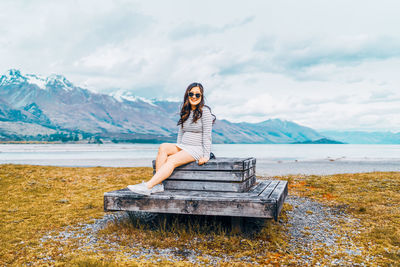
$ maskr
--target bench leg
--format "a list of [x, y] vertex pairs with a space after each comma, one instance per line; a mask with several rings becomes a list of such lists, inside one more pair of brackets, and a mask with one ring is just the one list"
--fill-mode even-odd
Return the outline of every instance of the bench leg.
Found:
[[232, 216], [231, 219], [231, 230], [233, 234], [237, 234], [242, 232], [243, 228], [243, 218], [241, 217]]

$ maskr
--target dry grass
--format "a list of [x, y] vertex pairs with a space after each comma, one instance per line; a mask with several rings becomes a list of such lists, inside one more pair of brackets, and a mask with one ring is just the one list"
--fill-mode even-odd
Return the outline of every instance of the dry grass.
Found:
[[139, 243], [141, 247], [150, 249], [154, 247], [160, 249], [176, 248], [178, 252], [193, 251], [198, 251], [197, 261], [205, 264], [210, 263], [210, 259], [218, 259], [220, 264], [228, 263], [231, 264], [244, 264], [244, 262], [257, 262], [261, 264], [267, 264], [278, 263], [283, 260], [288, 262], [294, 257], [287, 252], [287, 238], [284, 233], [284, 227], [280, 224], [275, 222], [269, 221], [256, 227], [259, 231], [251, 233], [232, 234], [230, 230], [230, 222], [228, 218], [208, 216], [192, 216], [176, 215], [169, 217], [159, 216], [149, 224], [144, 223], [138, 219], [125, 220], [112, 223], [107, 227], [101, 231], [100, 236], [107, 236], [109, 241], [118, 242], [124, 246], [132, 248]]
[[[293, 194], [312, 198], [331, 206], [345, 211], [359, 220], [360, 226], [357, 230], [359, 234], [351, 236], [367, 254], [374, 256], [378, 264], [400, 264], [400, 172], [373, 172], [371, 173], [342, 174], [338, 175], [318, 176], [313, 175], [307, 176], [292, 176], [278, 177], [276, 178], [289, 180], [289, 191]], [[342, 229], [338, 229], [338, 231], [346, 231], [346, 225], [342, 225]]]
[[0, 256], [0, 265], [8, 264], [41, 263], [41, 259], [48, 256], [63, 261], [64, 256], [59, 256], [57, 249], [50, 247], [40, 247], [41, 243], [39, 239], [49, 231], [60, 230], [66, 226], [84, 222], [90, 222], [95, 218], [103, 217], [103, 192], [118, 189], [132, 183], [151, 177], [151, 168], [106, 168], [102, 167], [84, 168], [77, 168], [19, 165], [5, 164], [0, 166], [0, 241], [1, 245]]
[[[142, 250], [155, 248], [160, 249], [176, 248], [177, 253], [182, 253], [182, 257], [174, 265], [186, 266], [191, 264], [185, 257], [185, 251], [197, 251], [197, 261], [204, 264], [211, 264], [213, 259], [220, 259], [220, 266], [229, 265], [244, 266], [256, 262], [264, 265], [284, 263], [288, 265], [296, 265], [299, 256], [288, 250], [287, 222], [286, 211], [292, 208], [289, 204], [285, 205], [280, 217], [284, 223], [270, 222], [253, 235], [231, 235], [229, 229], [223, 221], [210, 218], [195, 219], [176, 216], [169, 220], [163, 217], [149, 225], [141, 221], [117, 220], [111, 223], [97, 234], [98, 241], [91, 249], [87, 249], [82, 243], [79, 236], [70, 238], [41, 240], [42, 236], [63, 231], [69, 227], [80, 233], [80, 223], [88, 223], [103, 216], [103, 193], [121, 188], [151, 178], [152, 168], [108, 168], [104, 167], [82, 168], [56, 167], [5, 164], [0, 166], [0, 265], [48, 264], [53, 265], [97, 266], [118, 266], [153, 265], [154, 259], [158, 265], [173, 265], [170, 261], [156, 254], [151, 257], [129, 258], [134, 253], [143, 254]], [[352, 237], [364, 252], [375, 257], [374, 263], [381, 265], [400, 263], [400, 173], [369, 173], [367, 174], [349, 174], [325, 176], [288, 176], [275, 178], [289, 180], [289, 193], [313, 198], [342, 210], [359, 219], [361, 226], [358, 235]], [[344, 223], [342, 229], [337, 229], [344, 237], [351, 232]]]
[[[63, 231], [70, 225], [79, 230], [78, 223], [88, 223], [103, 216], [103, 193], [121, 188], [150, 178], [152, 174], [152, 168], [109, 168], [103, 167], [81, 168], [36, 166], [7, 164], [0, 167], [0, 216], [1, 220], [0, 235], [1, 248], [0, 255], [0, 265], [40, 264], [52, 263], [57, 264], [73, 263], [73, 265], [88, 266], [100, 265], [109, 266], [116, 264], [130, 265], [138, 263], [146, 265], [152, 263], [146, 258], [130, 259], [126, 255], [136, 249], [156, 247], [161, 249], [173, 247], [179, 250], [192, 249], [211, 256], [226, 255], [232, 257], [232, 261], [240, 263], [243, 256], [261, 263], [279, 262], [281, 258], [291, 258], [291, 255], [285, 255], [285, 239], [282, 233], [283, 226], [274, 222], [263, 228], [256, 237], [231, 235], [222, 222], [218, 221], [204, 223], [198, 220], [186, 221], [161, 222], [160, 226], [153, 227], [124, 220], [113, 223], [100, 232], [97, 252], [82, 249], [79, 238], [71, 238], [67, 241], [55, 238], [44, 241], [40, 239], [47, 234]], [[207, 263], [210, 259], [199, 257], [199, 261]], [[111, 246], [112, 241], [118, 244], [117, 249]], [[183, 260], [175, 264], [190, 264]], [[158, 264], [167, 264], [167, 261], [162, 261]]]

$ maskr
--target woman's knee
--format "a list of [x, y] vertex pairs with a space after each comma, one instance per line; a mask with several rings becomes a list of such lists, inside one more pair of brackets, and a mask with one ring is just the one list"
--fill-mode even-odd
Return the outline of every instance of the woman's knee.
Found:
[[168, 143], [161, 143], [159, 147], [159, 148], [158, 152], [161, 153], [159, 152], [163, 152], [167, 153], [168, 147]]
[[166, 153], [168, 156], [176, 153], [180, 150], [178, 148], [175, 144], [169, 143], [162, 143], [159, 147], [159, 153]]

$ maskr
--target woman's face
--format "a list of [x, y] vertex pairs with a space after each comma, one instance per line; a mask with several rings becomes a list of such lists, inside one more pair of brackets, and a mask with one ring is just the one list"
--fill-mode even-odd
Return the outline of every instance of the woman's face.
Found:
[[[199, 87], [193, 87], [189, 92], [189, 102], [192, 106], [196, 106], [197, 105], [201, 102], [201, 98], [203, 97], [202, 95]], [[199, 95], [201, 96], [197, 98], [195, 94]], [[190, 93], [193, 93], [193, 95], [191, 98]]]

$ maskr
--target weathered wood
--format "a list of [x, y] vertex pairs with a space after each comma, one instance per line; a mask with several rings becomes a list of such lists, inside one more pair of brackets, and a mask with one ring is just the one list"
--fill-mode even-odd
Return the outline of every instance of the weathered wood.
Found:
[[276, 206], [275, 201], [269, 203], [263, 202], [238, 201], [237, 199], [223, 200], [211, 201], [213, 200], [193, 200], [169, 199], [166, 201], [160, 201], [159, 199], [149, 198], [116, 197], [115, 197], [106, 196], [105, 201], [105, 211], [118, 211], [122, 210], [131, 211], [141, 211], [161, 213], [193, 214], [204, 215], [233, 216], [255, 217], [268, 218], [274, 218], [275, 210]]
[[[274, 180], [268, 181], [257, 181], [255, 176], [256, 170], [256, 158], [229, 158], [220, 157], [208, 161], [205, 165], [198, 165], [195, 161], [176, 168], [168, 179], [163, 180], [165, 191], [147, 196], [134, 193], [127, 189], [113, 191], [104, 194], [104, 211], [141, 211], [170, 214], [190, 214], [199, 215], [232, 216], [232, 231], [240, 231], [243, 225], [243, 218], [247, 217], [262, 218], [273, 218], [277, 220], [287, 194], [287, 182]], [[153, 161], [153, 175], [155, 172], [155, 161]]]
[[256, 177], [253, 176], [248, 179], [242, 182], [228, 182], [206, 181], [182, 180], [175, 180], [167, 179], [163, 181], [164, 189], [167, 190], [197, 190], [208, 191], [231, 192], [243, 192], [248, 190], [256, 181]]
[[243, 164], [244, 164], [244, 170], [247, 170], [248, 169], [256, 166], [256, 158], [252, 157], [250, 158], [248, 159], [250, 160], [245, 160]]
[[251, 192], [255, 195], [257, 196], [261, 194], [263, 191], [271, 182], [270, 180], [264, 181], [259, 181], [258, 183], [256, 179], [256, 186], [253, 186], [250, 190], [249, 188], [249, 192]]
[[[175, 169], [167, 180], [193, 180], [200, 181], [198, 180], [205, 181], [222, 181], [241, 182], [255, 175], [255, 165], [250, 168], [245, 170], [237, 171], [222, 171], [208, 170], [204, 171], [192, 170], [180, 170]], [[153, 169], [153, 176], [156, 172]]]
[[[206, 191], [198, 191], [176, 190], [166, 190], [160, 193], [152, 194], [150, 198], [161, 199], [172, 199], [195, 200], [203, 200], [208, 199], [216, 201], [223, 199], [228, 200], [234, 198], [239, 200], [248, 201], [261, 201], [259, 197], [260, 193], [259, 191], [263, 191], [272, 181], [258, 181], [256, 185], [250, 188], [248, 192], [228, 192]], [[105, 196], [114, 196], [136, 198], [142, 198], [145, 196], [138, 194], [134, 193], [128, 189], [123, 189], [114, 191], [106, 193], [105, 192]]]
[[[273, 195], [273, 191], [277, 186], [280, 181], [258, 181], [258, 183], [245, 193], [234, 193], [195, 191], [174, 190], [161, 192], [147, 196], [134, 193], [127, 189], [125, 189], [109, 192], [104, 194], [104, 211], [111, 211], [124, 210], [129, 211], [142, 211], [162, 213], [192, 214], [207, 215], [269, 218], [273, 218], [276, 220], [283, 204], [284, 197], [279, 196], [279, 192]], [[277, 189], [286, 188], [283, 184]], [[268, 197], [266, 196], [275, 196], [279, 199]], [[282, 194], [288, 192], [283, 189]]]
[[242, 199], [248, 198], [257, 197], [265, 188], [270, 182], [271, 181], [265, 181], [259, 182], [258, 183], [256, 179], [257, 184], [256, 184], [250, 188], [247, 192], [223, 192], [209, 191], [211, 192], [205, 191], [196, 191], [174, 190], [167, 190], [163, 192], [163, 195], [169, 196], [173, 197], [182, 196], [186, 198], [189, 197], [222, 198], [244, 198]]
[[[216, 159], [211, 159], [206, 163], [202, 165], [198, 165], [198, 163], [194, 161], [184, 165], [177, 167], [176, 170], [190, 170], [205, 171], [210, 170], [221, 171], [242, 170], [246, 170], [256, 165], [256, 160], [254, 157], [246, 158], [237, 158], [223, 157], [219, 157]], [[155, 159], [152, 162], [153, 169], [155, 169]]]
[[279, 183], [279, 181], [278, 180], [274, 180], [266, 187], [265, 188], [259, 195], [260, 199], [269, 199], [270, 196], [274, 189], [276, 188]]
[[278, 216], [280, 213], [283, 206], [284, 200], [285, 200], [288, 193], [288, 185], [287, 181], [279, 181], [279, 183], [273, 192], [271, 193], [270, 198], [276, 199], [277, 201], [276, 205], [277, 205], [276, 211], [274, 219], [277, 220]]

